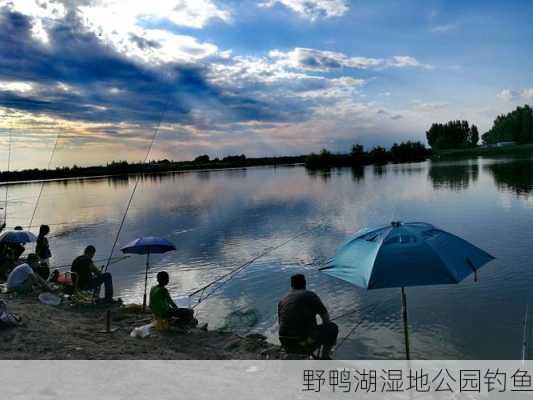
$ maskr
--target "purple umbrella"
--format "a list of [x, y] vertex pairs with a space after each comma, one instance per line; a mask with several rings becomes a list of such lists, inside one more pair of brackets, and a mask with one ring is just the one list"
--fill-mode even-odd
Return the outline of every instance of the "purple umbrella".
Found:
[[143, 312], [146, 308], [146, 298], [148, 273], [150, 258], [150, 254], [158, 254], [176, 250], [175, 245], [169, 241], [165, 239], [157, 237], [142, 237], [132, 241], [132, 242], [121, 248], [122, 253], [139, 254], [146, 254], [147, 256], [146, 260], [145, 281], [143, 300]]

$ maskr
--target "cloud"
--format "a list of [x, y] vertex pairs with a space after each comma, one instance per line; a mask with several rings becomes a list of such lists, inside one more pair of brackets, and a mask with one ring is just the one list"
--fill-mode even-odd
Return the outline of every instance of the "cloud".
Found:
[[432, 33], [445, 33], [453, 30], [456, 29], [457, 26], [454, 24], [444, 24], [440, 25], [437, 25], [430, 28], [429, 31]]
[[522, 98], [529, 100], [533, 100], [533, 88], [525, 88], [527, 89], [523, 89], [521, 93]]
[[419, 100], [415, 100], [411, 102], [411, 105], [414, 110], [425, 112], [429, 112], [437, 110], [443, 109], [449, 106], [450, 105], [446, 102], [424, 102]]
[[365, 69], [382, 69], [392, 67], [402, 68], [405, 67], [412, 67], [431, 68], [431, 66], [421, 63], [413, 57], [409, 56], [394, 56], [389, 59], [348, 56], [342, 53], [329, 51], [306, 48], [296, 48], [287, 52], [276, 50], [269, 51], [269, 56], [290, 67], [313, 71], [319, 71], [323, 72], [342, 68]]
[[405, 67], [420, 67], [426, 69], [433, 69], [433, 66], [427, 64], [423, 64], [413, 57], [409, 56], [395, 56], [390, 59], [386, 61], [386, 65], [392, 67], [404, 68]]
[[497, 95], [497, 97], [501, 100], [506, 102], [510, 102], [516, 100], [518, 96], [518, 94], [514, 91], [510, 89], [502, 89]]
[[22, 93], [29, 92], [33, 89], [32, 85], [30, 83], [15, 81], [10, 81], [12, 82], [6, 81], [0, 81], [0, 91], [14, 92], [18, 92]]
[[168, 121], [192, 124], [199, 110], [208, 110], [223, 122], [258, 120], [272, 120], [288, 118], [286, 111], [265, 102], [245, 97], [229, 89], [222, 90], [207, 80], [205, 67], [188, 63], [178, 63], [173, 60], [159, 65], [147, 65], [123, 54], [102, 42], [96, 34], [86, 29], [76, 14], [68, 14], [63, 20], [59, 20], [47, 31], [50, 39], [49, 45], [44, 45], [31, 36], [32, 18], [5, 8], [0, 13], [0, 52], [3, 56], [0, 60], [0, 79], [3, 83], [3, 94], [0, 100], [0, 106], [29, 112], [44, 113], [65, 119], [85, 121], [106, 121], [113, 122], [130, 121], [148, 125], [157, 121], [168, 102], [169, 106], [164, 118]]
[[97, 30], [108, 31], [115, 30], [120, 32], [129, 31], [138, 26], [140, 22], [165, 20], [177, 25], [196, 29], [203, 28], [210, 20], [219, 20], [227, 23], [232, 19], [229, 11], [221, 9], [210, 0], [150, 0], [149, 5], [145, 2], [136, 0], [115, 0], [99, 1], [93, 0], [84, 5], [80, 6], [79, 9], [83, 15], [87, 24]]
[[230, 22], [230, 13], [220, 9], [209, 0], [176, 1], [172, 0], [152, 0], [149, 6], [143, 2], [132, 0], [109, 0], [105, 1], [87, 0], [80, 3], [65, 1], [65, 5], [52, 0], [21, 0], [15, 2], [0, 0], [0, 4], [13, 12], [17, 12], [27, 17], [31, 27], [32, 38], [39, 40], [42, 44], [50, 44], [49, 31], [54, 29], [54, 25], [63, 21], [69, 14], [79, 16], [79, 25], [84, 31], [93, 33], [103, 42], [129, 57], [134, 57], [146, 63], [162, 63], [174, 61], [192, 62], [213, 55], [218, 49], [216, 45], [209, 43], [203, 43], [191, 36], [177, 34], [168, 30], [156, 29], [149, 29], [143, 26], [153, 22], [161, 23], [165, 22], [191, 28], [202, 28], [212, 19]]
[[299, 15], [300, 17], [308, 19], [312, 21], [323, 18], [339, 17], [347, 13], [348, 9], [347, 1], [343, 0], [270, 0], [259, 4], [260, 7], [272, 7], [277, 4], [281, 4]]
[[525, 101], [533, 100], [533, 88], [525, 88], [520, 91], [516, 91], [511, 89], [504, 89], [499, 92], [496, 96], [501, 100], [507, 102], [513, 102], [522, 99], [527, 100]]
[[[121, 2], [104, 3], [87, 0], [81, 2], [62, 0], [63, 7], [56, 12], [11, 5], [0, 8], [0, 114], [11, 116], [0, 123], [0, 135], [5, 133], [8, 126], [18, 128], [29, 142], [61, 132], [75, 153], [76, 146], [92, 145], [87, 158], [116, 157], [116, 148], [127, 154], [130, 143], [134, 155], [141, 153], [152, 130], [165, 112], [159, 140], [162, 148], [159, 152], [170, 158], [184, 154], [243, 151], [249, 154], [267, 154], [300, 153], [333, 143], [338, 146], [353, 140], [354, 131], [370, 139], [372, 132], [413, 132], [406, 119], [411, 115], [401, 110], [388, 110], [381, 105], [363, 102], [365, 86], [374, 79], [362, 74], [360, 70], [375, 71], [396, 68], [428, 68], [425, 64], [410, 56], [367, 57], [310, 48], [291, 48], [287, 51], [273, 50], [246, 56], [186, 34], [177, 34], [177, 29], [168, 30], [169, 18], [162, 13], [157, 0], [153, 9], [144, 5], [146, 16], [135, 3], [123, 21], [117, 17]], [[212, 16], [187, 29], [187, 33], [214, 19], [226, 21], [222, 16]], [[43, 30], [39, 36], [34, 33], [38, 21]], [[86, 13], [91, 9], [100, 11], [92, 16]], [[180, 2], [190, 9], [191, 2]]]

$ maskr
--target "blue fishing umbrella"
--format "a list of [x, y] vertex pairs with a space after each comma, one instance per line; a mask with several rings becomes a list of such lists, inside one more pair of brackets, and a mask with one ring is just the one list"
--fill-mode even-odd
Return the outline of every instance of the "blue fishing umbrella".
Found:
[[146, 308], [146, 298], [148, 274], [150, 259], [150, 254], [160, 254], [176, 250], [175, 245], [169, 241], [165, 239], [157, 237], [142, 237], [132, 241], [132, 242], [121, 248], [122, 253], [141, 254], [147, 254], [146, 262], [145, 277], [145, 282], [143, 300], [143, 312]]
[[36, 236], [32, 233], [28, 231], [22, 230], [16, 230], [12, 231], [5, 232], [0, 235], [0, 243], [19, 244], [23, 244], [36, 241]]
[[401, 287], [406, 354], [409, 360], [409, 347], [407, 317], [407, 305], [405, 287], [415, 286], [458, 283], [472, 273], [477, 281], [477, 271], [494, 257], [463, 239], [437, 228], [430, 224], [414, 222], [410, 223], [393, 222], [389, 225], [377, 228], [361, 230], [338, 248], [335, 255], [321, 271], [362, 288], [371, 289]]

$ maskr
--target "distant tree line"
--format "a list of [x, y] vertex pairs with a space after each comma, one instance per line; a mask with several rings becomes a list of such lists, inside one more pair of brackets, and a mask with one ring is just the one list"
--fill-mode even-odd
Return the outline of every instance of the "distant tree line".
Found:
[[515, 142], [519, 144], [533, 143], [533, 110], [529, 105], [525, 105], [522, 107], [518, 107], [513, 111], [505, 115], [499, 115], [494, 121], [493, 126], [489, 131], [482, 135], [482, 139], [485, 144], [494, 144], [500, 142]]
[[429, 145], [434, 150], [459, 149], [476, 147], [479, 140], [479, 132], [476, 125], [469, 125], [468, 121], [462, 120], [464, 121], [455, 120], [457, 121], [450, 121], [444, 124], [440, 123], [434, 123], [426, 133], [426, 137]]
[[430, 151], [418, 142], [404, 142], [393, 145], [389, 151], [379, 145], [366, 153], [362, 145], [354, 145], [351, 152], [347, 154], [333, 154], [325, 149], [319, 154], [293, 156], [248, 158], [243, 154], [211, 159], [207, 154], [199, 155], [191, 161], [172, 161], [167, 159], [150, 161], [146, 163], [122, 161], [115, 161], [99, 166], [91, 166], [83, 167], [75, 165], [71, 167], [60, 167], [53, 169], [32, 169], [0, 172], [0, 181], [5, 182], [52, 179], [60, 179], [105, 176], [119, 177], [134, 174], [149, 174], [202, 169], [216, 169], [270, 165], [280, 165], [303, 164], [310, 168], [328, 168], [332, 166], [360, 166], [368, 164], [383, 164], [390, 162], [422, 161], [428, 157]]
[[51, 179], [62, 179], [82, 177], [91, 177], [108, 175], [117, 176], [142, 173], [145, 174], [204, 169], [216, 169], [257, 166], [266, 165], [281, 165], [300, 164], [304, 163], [306, 156], [293, 156], [248, 158], [243, 154], [239, 155], [231, 155], [221, 159], [217, 158], [211, 160], [208, 155], [204, 155], [197, 157], [192, 161], [171, 161], [166, 159], [144, 163], [139, 163], [124, 161], [114, 161], [102, 166], [94, 166], [82, 167], [75, 165], [71, 167], [60, 167], [53, 169], [31, 169], [16, 171], [6, 171], [0, 172], [0, 181], [21, 181]]
[[388, 150], [380, 146], [376, 146], [369, 151], [365, 151], [363, 146], [359, 144], [353, 145], [351, 152], [346, 154], [333, 153], [324, 148], [318, 155], [314, 153], [306, 157], [305, 162], [305, 166], [310, 169], [321, 169], [333, 167], [349, 166], [356, 167], [371, 164], [385, 164], [389, 162], [418, 162], [429, 158], [430, 152], [422, 143], [407, 141], [399, 144], [395, 144]]

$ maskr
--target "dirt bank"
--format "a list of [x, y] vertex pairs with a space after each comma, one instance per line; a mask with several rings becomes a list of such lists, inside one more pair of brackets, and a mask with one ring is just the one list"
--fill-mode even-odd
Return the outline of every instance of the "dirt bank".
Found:
[[157, 332], [153, 330], [150, 336], [144, 339], [129, 337], [133, 328], [150, 322], [151, 316], [124, 306], [115, 306], [111, 307], [112, 325], [117, 331], [107, 334], [98, 332], [105, 329], [105, 316], [109, 307], [90, 305], [74, 305], [67, 303], [56, 306], [41, 305], [36, 297], [18, 297], [14, 295], [0, 294], [0, 299], [7, 303], [9, 311], [16, 313], [24, 319], [22, 325], [15, 328], [0, 330], [0, 359], [252, 359], [279, 358], [279, 348], [269, 343], [259, 335], [250, 335], [244, 337], [231, 333], [196, 329], [184, 330], [173, 329], [167, 332]]

